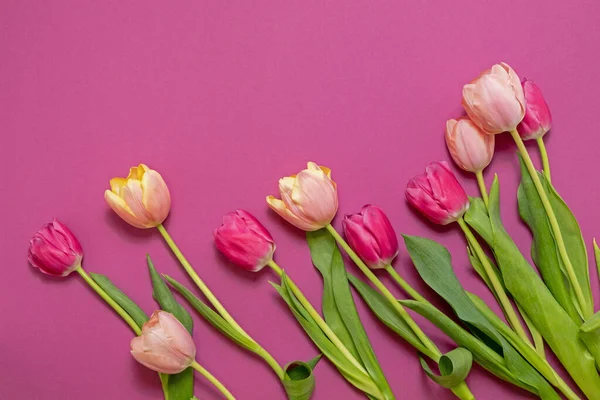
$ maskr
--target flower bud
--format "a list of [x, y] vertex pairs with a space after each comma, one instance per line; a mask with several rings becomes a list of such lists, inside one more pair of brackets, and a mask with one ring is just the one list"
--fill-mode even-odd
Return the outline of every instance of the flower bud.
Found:
[[83, 255], [83, 251], [81, 245], [77, 239], [69, 229], [55, 218], [52, 222], [45, 225], [31, 238], [28, 253], [28, 259], [31, 265], [37, 268], [42, 272], [49, 275], [64, 277], [68, 275], [81, 265]]
[[537, 139], [542, 137], [550, 130], [552, 123], [552, 118], [550, 110], [538, 85], [531, 80], [523, 79], [522, 85], [526, 102], [526, 110], [524, 118], [518, 126], [517, 129], [522, 139], [525, 140]]

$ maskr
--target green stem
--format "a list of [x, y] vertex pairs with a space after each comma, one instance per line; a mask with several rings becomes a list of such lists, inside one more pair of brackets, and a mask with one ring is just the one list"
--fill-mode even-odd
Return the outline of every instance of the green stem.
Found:
[[428, 300], [427, 300], [414, 289], [408, 282], [403, 279], [391, 265], [387, 265], [385, 269], [404, 291], [415, 300], [416, 300], [425, 304], [430, 304]]
[[271, 354], [257, 344], [259, 348], [256, 352], [257, 355], [264, 359], [267, 363], [274, 371], [277, 375], [280, 380], [284, 380], [284, 371], [277, 361], [273, 358]]
[[533, 346], [511, 304], [505, 291], [482, 248], [462, 217], [457, 221], [462, 229], [470, 245], [475, 252], [486, 272], [493, 288], [496, 293], [501, 306], [507, 319], [519, 337], [526, 343]]
[[216, 387], [225, 397], [226, 399], [231, 400], [235, 400], [235, 398], [223, 384], [217, 379], [208, 371], [195, 361], [190, 365]]
[[489, 197], [485, 182], [483, 176], [483, 171], [479, 171], [475, 173], [480, 192], [484, 203], [486, 207], [487, 209], [488, 207], [489, 201]]
[[85, 272], [85, 270], [80, 266], [75, 269], [79, 274], [92, 289], [108, 304], [125, 320], [131, 328], [136, 334], [136, 335], [140, 335], [141, 329], [128, 313], [120, 306]]
[[541, 137], [536, 139], [539, 149], [542, 161], [543, 169], [544, 174], [549, 183], [550, 181], [551, 183], [551, 175], [548, 155], [547, 152], [544, 141], [543, 142], [543, 137]]
[[428, 357], [438, 362], [442, 354], [435, 344], [431, 340], [421, 329], [394, 296], [351, 248], [330, 223], [326, 228], [332, 235], [338, 243], [367, 277], [376, 287], [388, 301], [396, 311], [405, 321], [411, 328], [415, 334], [429, 351]]
[[[290, 289], [324, 333], [331, 341], [350, 362], [362, 372], [368, 375], [367, 372], [360, 362], [358, 362], [339, 338], [331, 329], [312, 305], [289, 276], [290, 275], [286, 275], [288, 284]], [[268, 264], [281, 278], [283, 275], [283, 270], [272, 260]]]
[[451, 389], [452, 392], [459, 398], [463, 400], [475, 400], [475, 397], [470, 390], [465, 381], [461, 381], [458, 385], [452, 388]]
[[235, 329], [243, 335], [249, 338], [249, 336], [230, 315], [204, 282], [200, 278], [173, 240], [162, 224], [158, 224], [157, 228], [172, 251], [188, 274], [204, 295], [215, 308], [222, 317]]
[[559, 225], [555, 214], [536, 170], [521, 138], [516, 130], [510, 132], [516, 144], [534, 184], [546, 212], [559, 253], [571, 285], [573, 287], [577, 301], [585, 319], [589, 318], [593, 313], [593, 307], [587, 303], [571, 262], [569, 258]]

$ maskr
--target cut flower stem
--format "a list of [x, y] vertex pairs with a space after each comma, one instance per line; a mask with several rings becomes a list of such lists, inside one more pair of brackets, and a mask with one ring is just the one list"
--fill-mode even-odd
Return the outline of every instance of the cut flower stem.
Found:
[[479, 171], [475, 173], [479, 189], [484, 203], [487, 210], [489, 201], [489, 197], [487, 189], [483, 175], [483, 171]]
[[208, 371], [195, 361], [190, 366], [197, 371], [210, 382], [224, 395], [226, 399], [231, 400], [235, 400], [235, 398], [227, 388], [216, 378]]

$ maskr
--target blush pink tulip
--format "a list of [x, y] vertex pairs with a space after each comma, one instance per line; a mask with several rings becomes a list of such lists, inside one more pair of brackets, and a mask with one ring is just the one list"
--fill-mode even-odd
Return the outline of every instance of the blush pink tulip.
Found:
[[408, 182], [406, 190], [406, 197], [409, 203], [435, 224], [445, 225], [455, 221], [462, 217], [469, 207], [469, 200], [464, 190], [446, 162], [435, 162], [428, 165], [424, 174], [416, 176]]
[[396, 234], [389, 220], [381, 208], [374, 205], [365, 205], [359, 214], [346, 215], [343, 222], [343, 229], [348, 242], [352, 248], [367, 265], [370, 269], [381, 269], [389, 266], [398, 253], [398, 242]]
[[227, 214], [223, 218], [223, 225], [214, 231], [214, 238], [217, 249], [227, 257], [232, 262], [247, 270], [254, 272], [259, 271], [271, 261], [276, 247], [273, 238], [264, 226], [251, 214], [243, 210], [238, 210]]
[[526, 110], [524, 118], [518, 126], [517, 130], [523, 140], [528, 140], [541, 138], [550, 130], [552, 123], [552, 116], [549, 108], [538, 85], [531, 80], [523, 79], [522, 85], [526, 102]]
[[524, 117], [526, 104], [523, 90], [519, 78], [513, 69], [507, 64], [501, 63], [484, 72], [476, 79], [463, 87], [463, 98], [462, 103], [470, 119], [488, 134], [495, 134], [514, 130]]
[[495, 136], [486, 134], [474, 123], [470, 119], [465, 117], [457, 120], [453, 119], [447, 121], [445, 137], [448, 149], [455, 163], [463, 170], [476, 173], [481, 171], [489, 165], [494, 154]]
[[183, 371], [195, 361], [196, 348], [191, 336], [183, 325], [171, 314], [164, 311], [159, 310], [154, 312], [149, 320], [143, 325], [141, 334], [131, 340], [130, 346], [132, 356], [141, 364], [155, 371], [167, 374], [176, 374]]
[[30, 264], [46, 274], [54, 276], [64, 277], [68, 275], [80, 266], [83, 256], [83, 252], [81, 244], [69, 229], [55, 218], [52, 222], [45, 225], [31, 238], [28, 253], [28, 259]]
[[136, 167], [132, 167], [127, 178], [114, 178], [110, 180], [111, 189], [105, 191], [105, 199], [109, 206], [125, 221], [138, 228], [154, 228], [163, 222], [169, 214], [171, 203], [169, 190], [161, 175], [156, 171], [149, 168], [143, 163]]
[[271, 195], [266, 198], [267, 202], [272, 209], [291, 224], [305, 231], [315, 231], [328, 225], [337, 213], [338, 203], [336, 184], [331, 179], [331, 172], [328, 168], [319, 166], [313, 162], [309, 162], [307, 168], [296, 175], [282, 178], [279, 182], [280, 200]]

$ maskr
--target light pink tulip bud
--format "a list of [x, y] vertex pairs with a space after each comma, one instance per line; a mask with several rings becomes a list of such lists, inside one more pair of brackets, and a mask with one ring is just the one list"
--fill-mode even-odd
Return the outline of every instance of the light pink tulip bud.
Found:
[[28, 253], [28, 259], [31, 265], [37, 268], [42, 272], [49, 275], [64, 277], [68, 275], [81, 265], [83, 254], [82, 246], [74, 235], [65, 225], [54, 219], [52, 222], [45, 225], [31, 238]]
[[469, 201], [465, 192], [446, 162], [435, 162], [428, 165], [424, 174], [416, 176], [408, 182], [406, 190], [406, 197], [408, 202], [434, 223], [444, 225], [455, 221], [462, 217], [469, 207]]
[[279, 182], [279, 187], [281, 199], [277, 199], [273, 196], [267, 196], [266, 200], [270, 207], [283, 218], [294, 226], [306, 231], [314, 231], [329, 225], [337, 212], [338, 202], [336, 184], [331, 179], [331, 172], [328, 168], [319, 166], [310, 161], [307, 168], [296, 175], [282, 178]]
[[380, 269], [389, 266], [398, 253], [398, 242], [396, 234], [389, 220], [381, 208], [374, 205], [365, 205], [359, 214], [346, 215], [343, 222], [343, 227], [346, 238], [351, 247], [368, 266], [372, 269]]
[[476, 79], [463, 87], [463, 97], [462, 104], [470, 118], [482, 129], [488, 134], [495, 134], [514, 130], [524, 117], [526, 103], [521, 84], [519, 78], [513, 69], [507, 64], [501, 63], [484, 72]]
[[273, 238], [264, 226], [251, 214], [243, 210], [238, 210], [227, 214], [223, 218], [223, 225], [214, 231], [215, 244], [218, 250], [226, 256], [229, 260], [247, 270], [254, 272], [259, 271], [271, 261], [276, 247]]
[[495, 136], [486, 134], [474, 123], [469, 118], [465, 117], [457, 120], [452, 119], [447, 121], [445, 137], [448, 149], [455, 163], [463, 170], [476, 173], [481, 171], [489, 165], [494, 154]]
[[183, 371], [195, 361], [196, 348], [191, 336], [183, 325], [171, 314], [164, 311], [159, 310], [154, 312], [149, 320], [143, 325], [141, 334], [131, 340], [130, 346], [132, 356], [141, 364], [155, 371], [167, 374], [176, 374]]
[[143, 163], [136, 167], [131, 167], [127, 178], [114, 178], [110, 180], [111, 189], [105, 191], [105, 199], [109, 206], [125, 221], [138, 228], [154, 228], [163, 222], [169, 214], [171, 203], [169, 190], [161, 175], [156, 171], [149, 168]]
[[552, 116], [549, 108], [538, 85], [532, 81], [523, 78], [522, 85], [526, 102], [526, 109], [525, 116], [517, 128], [520, 135], [523, 140], [528, 140], [541, 138], [550, 130], [552, 123]]

